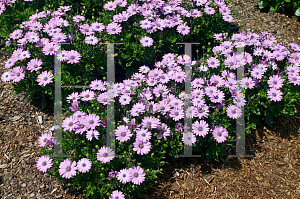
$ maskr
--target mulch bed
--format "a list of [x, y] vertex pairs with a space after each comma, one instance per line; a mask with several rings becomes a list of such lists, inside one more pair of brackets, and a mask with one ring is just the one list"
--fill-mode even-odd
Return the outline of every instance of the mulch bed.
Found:
[[[300, 104], [296, 102], [297, 112], [294, 116], [276, 118], [272, 127], [262, 125], [250, 135], [246, 134], [246, 154], [255, 156], [251, 158], [223, 158], [218, 162], [212, 161], [200, 162], [195, 158], [179, 158], [174, 162], [168, 160], [164, 168], [164, 174], [154, 181], [152, 187], [143, 198], [187, 198], [191, 199], [202, 198], [300, 198], [300, 166], [299, 162], [300, 146], [299, 134], [300, 130]], [[35, 163], [40, 154], [36, 142], [38, 132], [47, 132], [53, 122], [53, 110], [41, 111], [39, 107], [33, 106], [34, 102], [26, 103], [25, 94], [12, 95], [12, 85], [0, 81], [0, 88], [0, 197], [5, 198], [85, 198], [91, 198], [82, 196], [83, 190], [77, 191], [67, 186], [61, 186], [61, 182], [51, 177], [48, 173], [44, 174], [36, 169]], [[275, 13], [260, 11], [255, 0], [233, 0], [228, 7], [236, 5], [238, 9], [234, 24], [241, 24], [241, 31], [261, 30], [268, 32], [273, 32], [276, 37], [281, 36], [279, 41], [300, 44], [300, 22], [293, 17], [282, 13]], [[0, 53], [0, 74], [8, 70], [3, 67], [8, 57], [3, 48]], [[228, 155], [235, 155], [235, 150], [227, 148]], [[37, 116], [43, 116], [43, 123], [39, 124], [37, 120]]]

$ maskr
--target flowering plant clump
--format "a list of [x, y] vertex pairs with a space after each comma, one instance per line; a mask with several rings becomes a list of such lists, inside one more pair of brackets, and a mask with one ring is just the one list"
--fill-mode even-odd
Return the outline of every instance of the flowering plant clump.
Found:
[[[106, 76], [106, 45], [99, 43], [123, 42], [124, 45], [115, 45], [116, 57], [118, 66], [125, 69], [128, 76], [132, 75], [142, 63], [152, 63], [160, 56], [166, 52], [178, 51], [179, 47], [175, 42], [195, 41], [199, 42], [212, 38], [213, 33], [226, 29], [231, 25], [228, 23], [232, 21], [231, 12], [224, 1], [218, 0], [213, 1], [207, 0], [188, 3], [174, 1], [168, 2], [161, 1], [141, 2], [124, 1], [106, 2], [100, 11], [102, 18], [96, 18], [92, 16], [90, 20], [85, 17], [85, 11], [80, 15], [75, 13], [71, 6], [60, 6], [55, 12], [51, 12], [44, 6], [44, 11], [31, 15], [29, 21], [25, 21], [12, 32], [6, 44], [11, 48], [12, 57], [6, 62], [5, 67], [10, 68], [10, 72], [5, 74], [5, 81], [13, 80], [16, 93], [24, 91], [35, 99], [39, 99], [43, 109], [49, 104], [53, 105], [54, 75], [54, 54], [62, 64], [62, 85], [84, 85], [100, 77]], [[70, 89], [65, 88], [62, 95], [64, 99], [70, 93]], [[61, 43], [61, 52], [57, 52]], [[117, 74], [122, 71], [117, 69]], [[64, 102], [64, 107], [68, 105]]]
[[[68, 179], [70, 184], [77, 188], [83, 188], [87, 190], [86, 194], [103, 197], [107, 195], [111, 197], [117, 196], [122, 197], [140, 194], [145, 191], [150, 180], [156, 178], [156, 173], [160, 172], [159, 167], [164, 164], [163, 159], [167, 157], [175, 158], [183, 150], [183, 145], [192, 146], [194, 151], [201, 154], [202, 158], [218, 160], [218, 157], [226, 155], [225, 146], [233, 146], [235, 138], [236, 119], [242, 116], [241, 107], [245, 106], [246, 131], [256, 127], [255, 115], [265, 116], [266, 122], [272, 124], [268, 118], [280, 113], [293, 115], [295, 111], [291, 102], [300, 101], [300, 97], [297, 90], [300, 83], [299, 70], [299, 57], [300, 47], [292, 42], [288, 47], [277, 43], [276, 38], [265, 32], [259, 34], [242, 32], [227, 39], [215, 36], [216, 40], [222, 42], [211, 50], [199, 61], [193, 61], [186, 55], [164, 54], [162, 61], [155, 62], [154, 69], [144, 65], [129, 79], [113, 85], [114, 93], [109, 88], [109, 83], [101, 80], [95, 80], [91, 82], [90, 87], [80, 93], [74, 92], [66, 98], [71, 105], [68, 117], [63, 120], [64, 152], [73, 150], [75, 156], [64, 160], [59, 158], [48, 158], [53, 151], [52, 147], [55, 142], [54, 138], [48, 135], [40, 138], [41, 142], [40, 147], [45, 146], [45, 139], [49, 139], [51, 149], [43, 150], [43, 155], [37, 162], [37, 168], [43, 172], [49, 169], [53, 170], [53, 175], [63, 180]], [[106, 107], [113, 100], [115, 104], [115, 121], [118, 121], [114, 133], [116, 139], [115, 148], [107, 145], [107, 115], [108, 111]], [[191, 61], [192, 72], [191, 96], [186, 95], [184, 91], [186, 76], [183, 66]], [[240, 67], [245, 69], [245, 76], [241, 80], [237, 80], [237, 71]], [[183, 126], [184, 116], [192, 119], [192, 130], [187, 126]], [[184, 109], [184, 102], [188, 99], [192, 102], [192, 106]], [[242, 53], [235, 52], [241, 46], [246, 50]]]

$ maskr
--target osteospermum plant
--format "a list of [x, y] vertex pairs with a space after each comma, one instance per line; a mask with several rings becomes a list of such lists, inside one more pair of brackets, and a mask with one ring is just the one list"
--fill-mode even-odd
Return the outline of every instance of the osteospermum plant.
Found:
[[[226, 155], [225, 150], [226, 146], [232, 146], [235, 140], [236, 119], [242, 117], [241, 106], [245, 107], [246, 133], [258, 123], [252, 118], [256, 115], [263, 117], [270, 126], [272, 124], [268, 117], [276, 117], [279, 113], [283, 115], [293, 115], [295, 111], [292, 102], [299, 101], [299, 58], [300, 46], [292, 43], [287, 46], [277, 43], [276, 38], [265, 32], [259, 34], [242, 32], [229, 38], [220, 38], [215, 35], [220, 44], [207, 53], [201, 60], [191, 61], [192, 75], [191, 95], [187, 96], [184, 91], [186, 75], [183, 68], [190, 59], [186, 54], [178, 56], [172, 53], [164, 55], [162, 60], [155, 63], [155, 70], [147, 66], [141, 66], [138, 73], [134, 74], [131, 79], [113, 85], [114, 91], [107, 90], [109, 83], [98, 80], [91, 81], [90, 89], [70, 94], [67, 98], [71, 106], [67, 117], [63, 122], [64, 152], [72, 150], [74, 155], [67, 159], [55, 158], [49, 158], [55, 141], [54, 137], [50, 135], [42, 135], [40, 146], [43, 147], [48, 140], [50, 148], [43, 148], [43, 154], [37, 162], [37, 168], [41, 171], [51, 170], [55, 176], [63, 180], [68, 179], [70, 184], [77, 188], [86, 188], [86, 195], [118, 197], [132, 196], [146, 191], [150, 181], [157, 177], [156, 173], [160, 172], [159, 167], [164, 164], [163, 158], [170, 156], [175, 158], [177, 154], [182, 154], [183, 145], [192, 146], [193, 150], [201, 154], [202, 158], [218, 160], [219, 156]], [[114, 101], [115, 118], [116, 124], [114, 133], [115, 139], [115, 147], [107, 146], [107, 106]], [[240, 67], [244, 68], [245, 74], [241, 80], [237, 80], [237, 71]], [[183, 125], [185, 116], [192, 119], [192, 128]], [[191, 99], [192, 106], [184, 109], [184, 103], [187, 98]], [[237, 53], [236, 49], [244, 46], [244, 54]]]
[[[115, 45], [117, 67], [125, 69], [128, 77], [138, 70], [140, 65], [153, 63], [159, 57], [166, 52], [178, 52], [179, 47], [175, 42], [196, 41], [202, 43], [207, 39], [212, 39], [212, 34], [228, 29], [232, 20], [231, 11], [223, 0], [204, 0], [192, 2], [175, 1], [165, 2], [160, 0], [147, 2], [141, 1], [124, 1], [104, 2], [100, 11], [101, 17], [85, 18], [85, 9], [80, 13], [78, 9], [70, 6], [60, 6], [56, 11], [52, 12], [46, 7], [41, 11], [30, 16], [29, 20], [17, 25], [6, 42], [13, 56], [5, 63], [5, 67], [11, 70], [4, 74], [2, 80], [14, 82], [13, 86], [16, 93], [24, 91], [34, 99], [39, 99], [43, 108], [53, 104], [54, 76], [54, 55], [57, 56], [58, 61], [62, 62], [62, 85], [84, 85], [98, 78], [106, 76], [106, 45], [101, 43], [124, 43]], [[71, 89], [63, 87], [62, 92], [63, 100], [70, 93]], [[124, 75], [122, 70], [116, 70], [118, 75]], [[56, 53], [61, 43], [61, 52]], [[63, 108], [68, 105], [63, 101]]]

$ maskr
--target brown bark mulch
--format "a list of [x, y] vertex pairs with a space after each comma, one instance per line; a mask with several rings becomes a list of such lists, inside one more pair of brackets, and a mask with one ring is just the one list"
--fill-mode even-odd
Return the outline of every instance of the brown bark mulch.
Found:
[[[143, 198], [184, 198], [188, 199], [205, 198], [300, 198], [300, 166], [299, 162], [300, 146], [300, 106], [297, 102], [297, 114], [286, 118], [282, 117], [274, 120], [273, 128], [265, 125], [259, 126], [257, 130], [252, 131], [251, 135], [246, 134], [246, 154], [255, 156], [251, 158], [222, 158], [220, 162], [208, 161], [201, 163], [195, 159], [179, 158], [174, 162], [168, 161], [164, 167], [164, 175], [158, 175], [158, 179], [154, 180], [151, 188]], [[51, 177], [48, 173], [44, 174], [36, 169], [35, 164], [37, 159], [40, 155], [36, 142], [38, 132], [47, 132], [53, 122], [53, 110], [42, 111], [31, 102], [26, 104], [25, 94], [12, 95], [12, 85], [0, 81], [0, 198], [68, 198], [89, 198], [82, 196], [82, 190], [78, 191], [66, 186], [62, 186], [58, 180]], [[250, 0], [231, 0], [230, 7], [235, 5], [238, 10], [234, 23], [241, 24], [241, 31], [248, 31], [262, 29], [262, 31], [273, 32], [276, 37], [281, 36], [280, 41], [300, 44], [300, 22], [293, 17], [280, 13], [261, 12], [257, 5], [258, 1]], [[8, 57], [3, 48], [0, 52], [0, 74], [8, 70], [3, 67]], [[236, 154], [233, 149], [228, 148], [227, 152], [230, 156]], [[37, 120], [38, 115], [43, 117], [43, 123], [39, 124]]]

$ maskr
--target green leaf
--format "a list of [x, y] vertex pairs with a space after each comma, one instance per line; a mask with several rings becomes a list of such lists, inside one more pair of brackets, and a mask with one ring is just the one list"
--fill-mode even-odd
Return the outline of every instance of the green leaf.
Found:
[[295, 15], [299, 17], [300, 15], [300, 7], [296, 10]]
[[270, 7], [270, 12], [274, 12], [277, 11], [278, 5], [278, 4], [274, 7]]
[[269, 114], [265, 117], [267, 125], [269, 125], [271, 128], [273, 124], [273, 115]]
[[267, 7], [268, 3], [268, 1], [264, 0], [263, 0], [259, 2], [259, 9], [263, 9], [263, 8]]

